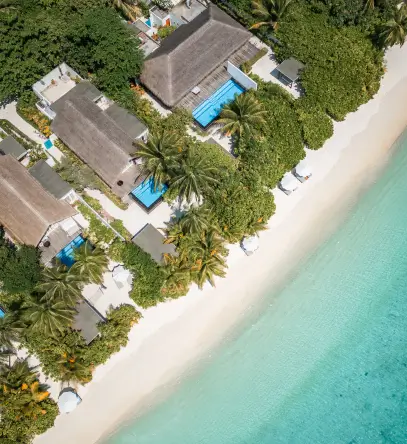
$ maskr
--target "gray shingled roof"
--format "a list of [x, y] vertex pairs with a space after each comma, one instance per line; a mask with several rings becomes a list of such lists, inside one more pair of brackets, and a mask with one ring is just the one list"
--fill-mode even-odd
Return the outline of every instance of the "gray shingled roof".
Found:
[[[51, 125], [52, 131], [113, 189], [119, 180], [123, 180], [122, 173], [128, 166], [131, 158], [130, 154], [134, 153], [133, 140], [143, 134], [146, 130], [146, 126], [135, 117], [113, 103], [105, 112], [94, 102], [101, 94], [95, 87], [88, 82], [82, 82], [53, 104], [52, 108], [56, 111], [56, 116]], [[134, 164], [131, 168], [134, 172], [134, 176], [138, 175], [138, 169]]]
[[33, 178], [25, 167], [10, 155], [0, 156], [0, 222], [16, 241], [26, 244], [37, 246], [48, 229], [50, 225], [58, 222], [76, 214], [76, 211], [68, 203], [58, 200], [43, 188], [40, 183]]
[[55, 170], [47, 164], [45, 160], [40, 160], [33, 166], [29, 170], [30, 173], [44, 188], [58, 199], [61, 199], [67, 195], [72, 189], [71, 185], [64, 181]]
[[4, 139], [0, 141], [0, 154], [5, 155], [9, 154], [11, 155], [18, 160], [19, 160], [27, 154], [27, 150], [18, 142], [11, 136], [9, 136]]
[[164, 260], [162, 255], [167, 254], [176, 255], [176, 247], [172, 244], [164, 244], [165, 237], [151, 224], [147, 224], [133, 237], [132, 242], [139, 246], [143, 250], [149, 254], [157, 263], [162, 264]]
[[163, 41], [159, 49], [153, 52], [145, 61], [141, 79], [145, 86], [168, 107], [173, 107], [192, 89], [214, 70], [228, 59], [228, 57], [246, 43], [252, 37], [251, 33], [212, 3], [208, 8], [189, 23], [181, 26]]
[[297, 60], [293, 58], [288, 58], [290, 59], [285, 60], [279, 65], [277, 66], [276, 70], [289, 80], [294, 83], [298, 78], [302, 69], [306, 66], [305, 65]]
[[75, 315], [73, 327], [75, 330], [79, 330], [81, 334], [85, 340], [86, 344], [90, 344], [98, 335], [99, 331], [97, 327], [98, 323], [105, 322], [105, 320], [98, 311], [85, 300], [82, 299], [76, 306], [77, 314]]

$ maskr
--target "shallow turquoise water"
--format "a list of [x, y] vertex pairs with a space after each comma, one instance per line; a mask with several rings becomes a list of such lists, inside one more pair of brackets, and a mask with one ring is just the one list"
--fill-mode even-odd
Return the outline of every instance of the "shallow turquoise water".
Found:
[[398, 151], [382, 176], [363, 198], [339, 231], [314, 254], [278, 295], [267, 295], [258, 317], [246, 323], [233, 340], [223, 346], [206, 366], [184, 382], [168, 400], [132, 424], [125, 426], [109, 440], [109, 444], [337, 444], [407, 443], [407, 163], [407, 133]]

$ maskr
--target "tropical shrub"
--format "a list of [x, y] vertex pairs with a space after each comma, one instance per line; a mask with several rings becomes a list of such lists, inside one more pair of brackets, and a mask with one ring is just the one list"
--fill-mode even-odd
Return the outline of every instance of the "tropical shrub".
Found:
[[1, 413], [0, 442], [20, 443], [27, 444], [31, 442], [35, 435], [43, 433], [49, 428], [53, 426], [56, 417], [58, 413], [58, 408], [55, 402], [49, 398], [49, 393], [46, 386], [40, 383], [34, 369], [30, 368], [26, 360], [17, 360], [11, 367], [7, 366], [2, 366], [0, 374], [0, 395]]
[[298, 3], [292, 5], [290, 17], [282, 23], [277, 33], [277, 37], [284, 45], [274, 48], [279, 61], [293, 56], [307, 65], [301, 75], [301, 84], [310, 103], [325, 112], [336, 120], [343, 120], [348, 113], [356, 111], [361, 104], [365, 103], [374, 96], [380, 85], [380, 81], [383, 74], [383, 52], [375, 48], [367, 36], [356, 27], [346, 27], [339, 29], [329, 24], [327, 15], [322, 13], [317, 14], [304, 4]]
[[76, 206], [83, 216], [88, 220], [89, 224], [88, 228], [84, 231], [86, 236], [90, 241], [93, 245], [97, 245], [101, 244], [103, 246], [110, 244], [116, 237], [116, 234], [95, 215], [88, 207], [81, 203], [78, 203]]
[[149, 254], [140, 249], [136, 244], [130, 243], [124, 243], [120, 246], [115, 245], [114, 257], [124, 264], [125, 267], [132, 272], [133, 276], [132, 291], [131, 289], [130, 296], [136, 304], [143, 308], [147, 308], [165, 300], [165, 296], [161, 292], [164, 280], [163, 272]]
[[206, 161], [210, 165], [216, 165], [219, 175], [223, 176], [235, 171], [238, 167], [239, 163], [238, 159], [229, 153], [222, 147], [216, 144], [212, 144], [207, 142], [203, 142], [197, 141], [195, 144], [195, 148], [192, 153], [193, 157], [198, 160], [202, 160]]
[[41, 275], [40, 254], [36, 248], [24, 245], [17, 248], [4, 237], [4, 231], [0, 228], [0, 279], [2, 291], [9, 294], [16, 294], [24, 292], [31, 292], [39, 281]]
[[214, 216], [220, 228], [220, 235], [231, 242], [239, 242], [244, 235], [253, 234], [264, 227], [264, 225], [274, 213], [275, 209], [274, 198], [271, 192], [263, 186], [263, 184], [255, 174], [248, 174], [246, 178], [243, 174], [236, 173], [231, 175], [221, 182], [217, 186], [212, 193], [207, 196], [206, 201]]
[[241, 68], [244, 73], [249, 74], [251, 71], [253, 65], [264, 56], [267, 54], [268, 50], [266, 47], [262, 47], [257, 54], [250, 59], [245, 62], [241, 65]]
[[177, 28], [176, 26], [163, 26], [159, 28], [158, 27], [157, 34], [160, 38], [160, 39], [164, 39], [174, 32]]
[[322, 147], [326, 140], [330, 138], [333, 134], [333, 123], [330, 117], [324, 112], [314, 107], [307, 107], [306, 103], [306, 99], [300, 99], [295, 102], [299, 122], [302, 124], [302, 135], [305, 143], [309, 149], [318, 149]]
[[37, 101], [38, 103], [38, 98], [32, 90], [22, 92], [18, 100], [16, 108], [18, 113], [21, 117], [40, 131], [44, 136], [49, 137], [52, 133], [50, 127], [51, 123], [50, 119], [40, 112], [36, 106]]

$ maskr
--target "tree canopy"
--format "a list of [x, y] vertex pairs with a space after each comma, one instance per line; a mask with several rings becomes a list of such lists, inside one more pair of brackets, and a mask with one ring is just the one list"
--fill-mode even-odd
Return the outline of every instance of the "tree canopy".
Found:
[[106, 8], [107, 0], [83, 0], [79, 2], [64, 0], [41, 2], [32, 2], [28, 0], [22, 0], [18, 9], [0, 13], [0, 102], [17, 97], [48, 72], [64, 61], [68, 63], [87, 79], [89, 73], [95, 84], [109, 95], [115, 95], [122, 89], [127, 88], [130, 81], [140, 73], [143, 57], [138, 47], [138, 41], [135, 36], [122, 22], [120, 17], [110, 8]]

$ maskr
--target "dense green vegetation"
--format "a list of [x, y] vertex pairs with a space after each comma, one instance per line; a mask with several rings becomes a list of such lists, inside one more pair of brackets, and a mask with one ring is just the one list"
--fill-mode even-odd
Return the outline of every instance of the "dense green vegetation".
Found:
[[40, 383], [34, 368], [30, 368], [26, 360], [16, 360], [12, 365], [4, 364], [0, 364], [0, 378], [1, 388], [0, 392], [1, 414], [0, 441], [3, 443], [13, 443], [26, 444], [30, 443], [34, 436], [42, 433], [52, 426], [58, 413], [58, 408], [55, 402], [49, 398], [49, 393], [46, 385]]
[[80, 1], [66, 0], [39, 2], [33, 2], [29, 0], [20, 0], [14, 8], [0, 14], [0, 102], [16, 97], [28, 89], [40, 78], [64, 60], [85, 78], [89, 78], [109, 95], [114, 96], [128, 87], [129, 81], [139, 74], [143, 57], [135, 37], [122, 23], [120, 18], [112, 8], [112, 2], [105, 0], [84, 0]]

